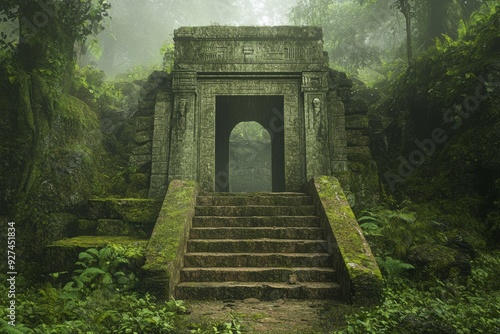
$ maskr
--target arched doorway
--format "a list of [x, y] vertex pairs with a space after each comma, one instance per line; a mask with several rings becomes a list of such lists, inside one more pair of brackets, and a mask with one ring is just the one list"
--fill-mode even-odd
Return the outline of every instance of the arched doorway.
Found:
[[232, 132], [236, 125], [242, 122], [256, 122], [264, 130], [268, 133], [270, 141], [271, 151], [271, 164], [270, 168], [272, 189], [273, 192], [285, 191], [284, 128], [284, 118], [283, 114], [284, 104], [284, 96], [216, 96], [216, 145], [215, 149], [216, 161], [215, 189], [220, 192], [237, 191], [232, 186], [231, 174], [229, 169], [230, 159], [230, 137]]
[[253, 121], [251, 122], [242, 122], [235, 126], [231, 133], [229, 141], [229, 192], [272, 192], [272, 152], [271, 137], [268, 131], [262, 127], [259, 123]]

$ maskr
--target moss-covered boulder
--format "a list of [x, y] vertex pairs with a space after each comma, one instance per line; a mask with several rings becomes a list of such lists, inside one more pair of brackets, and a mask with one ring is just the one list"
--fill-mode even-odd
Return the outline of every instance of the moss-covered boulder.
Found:
[[447, 279], [452, 277], [469, 275], [471, 271], [471, 255], [465, 253], [453, 248], [437, 244], [421, 244], [411, 248], [408, 253], [408, 262], [412, 264], [415, 268], [415, 276], [424, 279], [436, 278], [443, 279]]

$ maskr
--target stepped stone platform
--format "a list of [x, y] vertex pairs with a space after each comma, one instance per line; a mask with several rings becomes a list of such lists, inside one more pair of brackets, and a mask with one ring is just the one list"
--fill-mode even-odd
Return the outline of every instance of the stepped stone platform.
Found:
[[71, 232], [66, 239], [58, 240], [46, 246], [44, 250], [44, 274], [67, 271], [70, 275], [74, 269], [79, 253], [89, 248], [103, 248], [110, 244], [138, 247], [145, 249], [147, 245], [161, 206], [161, 201], [154, 199], [130, 199], [103, 198], [89, 200], [84, 216], [77, 220], [74, 225], [68, 228]]
[[197, 197], [197, 201], [184, 259], [184, 266], [180, 273], [180, 283], [176, 285], [175, 294], [176, 299], [195, 300], [215, 300], [256, 298], [262, 300], [291, 299], [335, 299], [339, 297], [340, 291], [332, 256], [327, 250], [327, 242], [319, 219], [316, 215], [311, 197], [303, 193], [202, 193]]

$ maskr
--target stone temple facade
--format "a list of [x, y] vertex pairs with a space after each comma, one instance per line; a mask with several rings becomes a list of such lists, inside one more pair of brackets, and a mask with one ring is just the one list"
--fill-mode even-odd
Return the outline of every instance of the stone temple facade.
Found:
[[154, 102], [154, 116], [137, 117], [136, 136], [140, 139], [130, 162], [137, 170], [147, 164], [149, 177], [149, 198], [164, 197], [169, 181], [175, 179], [196, 180], [203, 191], [229, 191], [231, 182], [229, 171], [229, 138], [234, 127], [241, 122], [257, 121], [270, 134], [272, 153], [272, 191], [300, 191], [311, 177], [318, 175], [336, 175], [348, 170], [345, 105], [349, 97], [351, 84], [344, 74], [331, 70], [328, 66], [328, 55], [323, 51], [322, 29], [315, 27], [243, 27], [207, 26], [203, 27], [183, 27], [175, 30], [175, 63], [173, 72], [159, 75], [149, 97], [151, 107]]

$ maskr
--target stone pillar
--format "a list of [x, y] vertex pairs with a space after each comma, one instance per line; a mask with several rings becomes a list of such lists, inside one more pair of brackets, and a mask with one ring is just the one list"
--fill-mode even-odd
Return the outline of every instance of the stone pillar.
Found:
[[166, 192], [168, 184], [169, 147], [170, 147], [171, 124], [172, 108], [171, 94], [168, 92], [158, 92], [155, 108], [154, 119], [154, 125], [152, 145], [152, 153], [151, 157], [152, 161], [150, 187], [148, 198], [156, 198], [164, 196]]
[[197, 180], [197, 138], [196, 134], [197, 106], [197, 76], [196, 72], [188, 71], [177, 71], [172, 73], [173, 77], [172, 89], [173, 93], [173, 105], [171, 127], [171, 144], [170, 157], [169, 180], [175, 179], [184, 180]]
[[329, 142], [329, 127], [327, 94], [329, 86], [327, 72], [302, 72], [302, 91], [304, 95], [305, 140], [306, 152], [306, 174], [308, 179], [318, 175], [331, 175], [328, 150]]
[[330, 129], [329, 130], [330, 136], [329, 141], [329, 150], [331, 166], [331, 170], [334, 176], [339, 172], [347, 171], [346, 143], [347, 139], [346, 134], [345, 108], [343, 103], [336, 90], [330, 90], [328, 93], [328, 100], [329, 110], [328, 115]]

